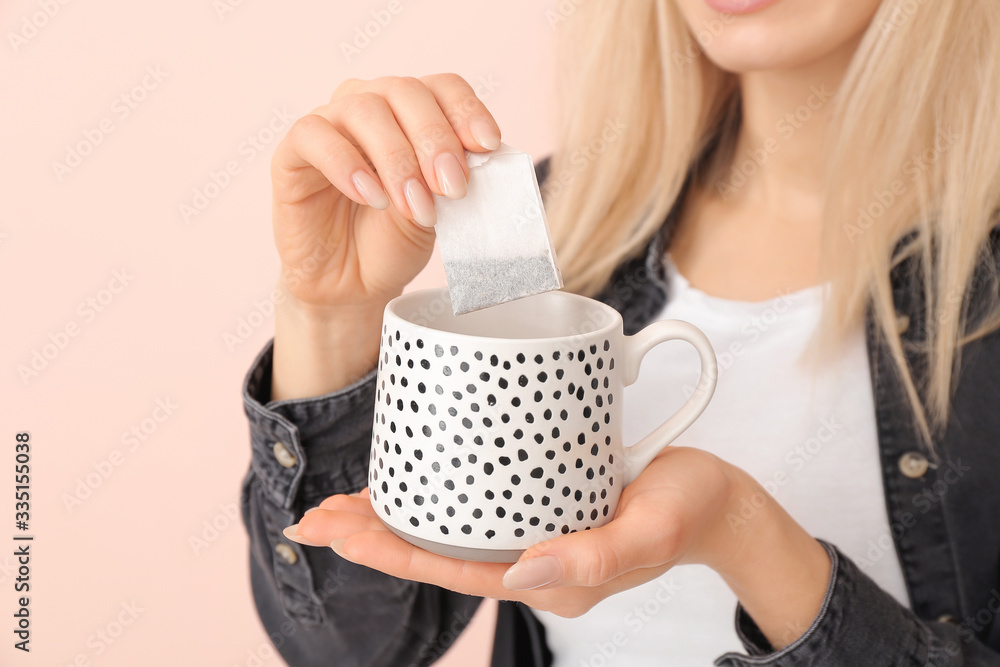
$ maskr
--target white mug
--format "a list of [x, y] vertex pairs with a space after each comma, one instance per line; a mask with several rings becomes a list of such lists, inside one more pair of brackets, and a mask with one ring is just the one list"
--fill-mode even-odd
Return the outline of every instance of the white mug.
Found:
[[[369, 494], [376, 513], [389, 529], [409, 542], [433, 552], [467, 560], [513, 562], [531, 545], [559, 535], [601, 526], [613, 518], [622, 489], [635, 478], [656, 455], [697, 419], [712, 398], [717, 378], [716, 356], [706, 336], [690, 323], [674, 320], [653, 322], [634, 336], [624, 336], [620, 313], [603, 303], [566, 292], [548, 292], [455, 317], [446, 288], [406, 293], [386, 305], [382, 329], [369, 476]], [[637, 444], [626, 447], [622, 440], [622, 389], [636, 380], [641, 360], [654, 345], [671, 340], [685, 340], [695, 347], [701, 359], [701, 378], [693, 394], [679, 410]]]

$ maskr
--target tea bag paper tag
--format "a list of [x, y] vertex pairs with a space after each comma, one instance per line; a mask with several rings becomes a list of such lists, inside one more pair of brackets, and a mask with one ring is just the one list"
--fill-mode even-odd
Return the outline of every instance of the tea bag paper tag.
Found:
[[458, 315], [524, 297], [561, 288], [563, 284], [556, 260], [531, 157], [502, 143], [500, 149], [487, 153], [465, 153], [470, 173], [467, 195], [458, 201], [435, 195], [437, 218], [435, 228], [447, 279], [453, 312]]

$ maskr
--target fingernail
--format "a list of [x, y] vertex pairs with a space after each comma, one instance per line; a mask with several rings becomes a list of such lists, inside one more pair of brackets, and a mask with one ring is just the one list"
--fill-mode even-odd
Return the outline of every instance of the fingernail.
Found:
[[413, 220], [420, 225], [427, 227], [432, 227], [436, 221], [436, 215], [432, 199], [430, 194], [422, 184], [416, 178], [411, 178], [404, 183], [404, 195], [413, 216]]
[[318, 506], [306, 510], [303, 515], [304, 516], [309, 514], [309, 513], [319, 509], [321, 508]]
[[503, 585], [510, 590], [525, 590], [537, 588], [558, 581], [562, 574], [562, 568], [558, 557], [551, 555], [545, 555], [518, 562], [508, 569], [503, 578]]
[[287, 527], [282, 531], [285, 538], [289, 539], [291, 541], [307, 546], [321, 547], [326, 545], [312, 542], [303, 537], [298, 534], [298, 524], [294, 524]]
[[501, 143], [500, 136], [493, 124], [484, 118], [480, 117], [473, 117], [469, 122], [469, 130], [475, 140], [484, 148], [488, 150], [495, 150], [499, 148]]
[[378, 210], [384, 210], [388, 208], [389, 204], [389, 200], [383, 189], [373, 177], [364, 171], [356, 171], [352, 177], [352, 183], [368, 204], [370, 206]]
[[341, 539], [336, 539], [330, 542], [329, 547], [332, 550], [339, 556], [348, 560], [351, 560], [343, 553], [343, 546], [347, 538], [343, 538]]
[[439, 183], [445, 196], [451, 199], [459, 199], [465, 196], [467, 189], [464, 170], [457, 156], [452, 153], [443, 153], [434, 160], [435, 172]]

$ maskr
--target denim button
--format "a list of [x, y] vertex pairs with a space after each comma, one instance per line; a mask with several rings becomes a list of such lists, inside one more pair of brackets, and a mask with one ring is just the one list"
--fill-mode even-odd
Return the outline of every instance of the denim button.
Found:
[[929, 462], [925, 455], [918, 452], [907, 452], [901, 456], [898, 463], [899, 468], [903, 475], [909, 478], [914, 479], [920, 478], [924, 476], [929, 467]]
[[275, 545], [275, 552], [289, 565], [293, 565], [297, 562], [298, 557], [294, 549], [287, 544], [283, 543], [279, 543]]
[[287, 448], [282, 442], [279, 441], [274, 443], [273, 448], [273, 452], [276, 459], [283, 467], [289, 468], [294, 467], [297, 463], [297, 459]]

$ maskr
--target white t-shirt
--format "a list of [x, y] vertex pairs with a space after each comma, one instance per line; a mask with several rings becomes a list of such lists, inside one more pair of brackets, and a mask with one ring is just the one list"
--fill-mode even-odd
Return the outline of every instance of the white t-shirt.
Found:
[[[835, 544], [885, 590], [907, 607], [909, 601], [889, 526], [883, 490], [866, 343], [861, 326], [833, 357], [837, 362], [819, 366], [815, 373], [799, 359], [817, 325], [824, 297], [822, 285], [760, 302], [742, 302], [712, 297], [690, 286], [668, 259], [671, 299], [657, 319], [682, 319], [699, 327], [713, 343], [720, 364], [716, 395], [699, 420], [672, 444], [706, 449], [753, 475], [810, 534]], [[534, 610], [546, 630], [556, 667], [710, 665], [722, 652], [743, 650], [734, 628], [736, 597], [715, 572], [701, 565], [677, 566], [657, 579], [606, 599], [581, 617], [570, 619]], [[699, 358], [691, 346], [679, 340], [655, 347], [643, 360], [638, 381], [624, 391], [624, 442], [633, 444], [680, 407], [699, 379]]]

